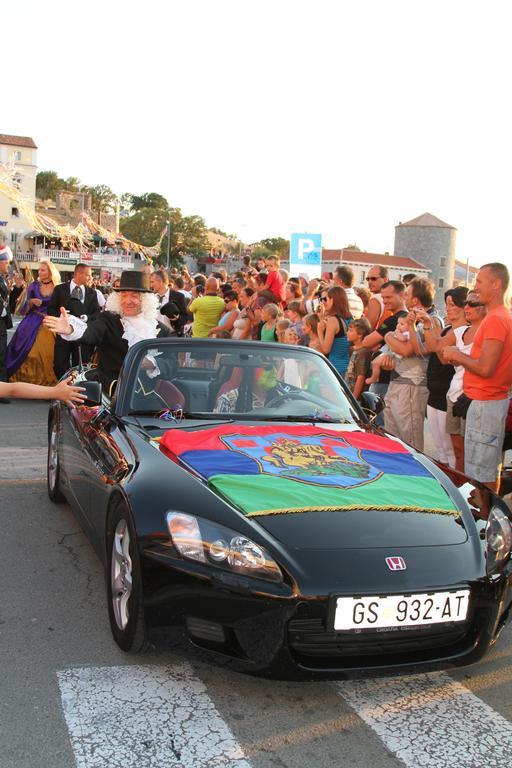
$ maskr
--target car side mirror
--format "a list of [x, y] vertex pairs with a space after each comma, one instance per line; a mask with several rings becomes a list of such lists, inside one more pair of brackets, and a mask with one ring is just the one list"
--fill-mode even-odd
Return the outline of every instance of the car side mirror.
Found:
[[85, 400], [83, 404], [87, 407], [94, 407], [102, 404], [102, 386], [100, 382], [85, 380], [77, 383], [77, 385], [84, 389]]
[[364, 391], [360, 397], [364, 411], [369, 411], [371, 420], [372, 420], [385, 409], [385, 404], [383, 398], [378, 394], [368, 391]]

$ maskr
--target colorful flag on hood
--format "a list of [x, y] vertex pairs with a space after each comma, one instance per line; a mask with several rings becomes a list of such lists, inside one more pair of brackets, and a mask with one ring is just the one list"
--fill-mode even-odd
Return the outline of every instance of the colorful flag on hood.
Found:
[[191, 431], [170, 428], [161, 439], [160, 448], [205, 480], [211, 488], [247, 515], [277, 514], [290, 512], [362, 509], [422, 511], [457, 513], [455, 504], [439, 482], [417, 458], [401, 443], [395, 440], [363, 431], [339, 430], [308, 425], [235, 426], [226, 425]]

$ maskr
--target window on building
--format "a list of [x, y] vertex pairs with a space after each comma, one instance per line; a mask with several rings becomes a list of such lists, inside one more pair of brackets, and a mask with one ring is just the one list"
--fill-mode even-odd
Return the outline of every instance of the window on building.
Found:
[[22, 155], [21, 151], [15, 151], [14, 154], [14, 161], [16, 162], [20, 162], [22, 158]]
[[365, 270], [361, 270], [361, 277], [360, 284], [363, 285], [364, 285], [365, 280], [366, 276], [366, 272]]
[[446, 263], [446, 259], [443, 257], [441, 257], [440, 260], [440, 266], [443, 267], [444, 267]]
[[444, 287], [444, 280], [443, 278], [439, 278], [438, 285], [439, 289], [440, 288]]
[[19, 217], [19, 209], [16, 207], [12, 207], [11, 211], [11, 215], [14, 217]]

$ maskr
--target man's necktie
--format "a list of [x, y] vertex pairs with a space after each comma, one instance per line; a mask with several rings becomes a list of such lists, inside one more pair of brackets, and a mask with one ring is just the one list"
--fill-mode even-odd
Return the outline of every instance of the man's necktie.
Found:
[[75, 286], [72, 291], [71, 294], [71, 298], [77, 299], [82, 302], [82, 292], [80, 287], [79, 286]]

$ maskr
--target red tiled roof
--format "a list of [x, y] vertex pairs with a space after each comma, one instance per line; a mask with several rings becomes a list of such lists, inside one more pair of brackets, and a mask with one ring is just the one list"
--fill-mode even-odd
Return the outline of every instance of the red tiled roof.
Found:
[[425, 266], [411, 258], [385, 254], [363, 252], [344, 249], [322, 249], [322, 259], [329, 261], [338, 261], [353, 262], [374, 265], [392, 266], [403, 269], [420, 269], [427, 270]]
[[28, 137], [16, 136], [10, 135], [0, 134], [0, 144], [16, 146], [23, 147], [33, 148], [37, 149], [37, 146], [32, 138]]
[[437, 217], [427, 212], [413, 219], [406, 222], [401, 222], [396, 226], [411, 226], [434, 227], [457, 229]]

